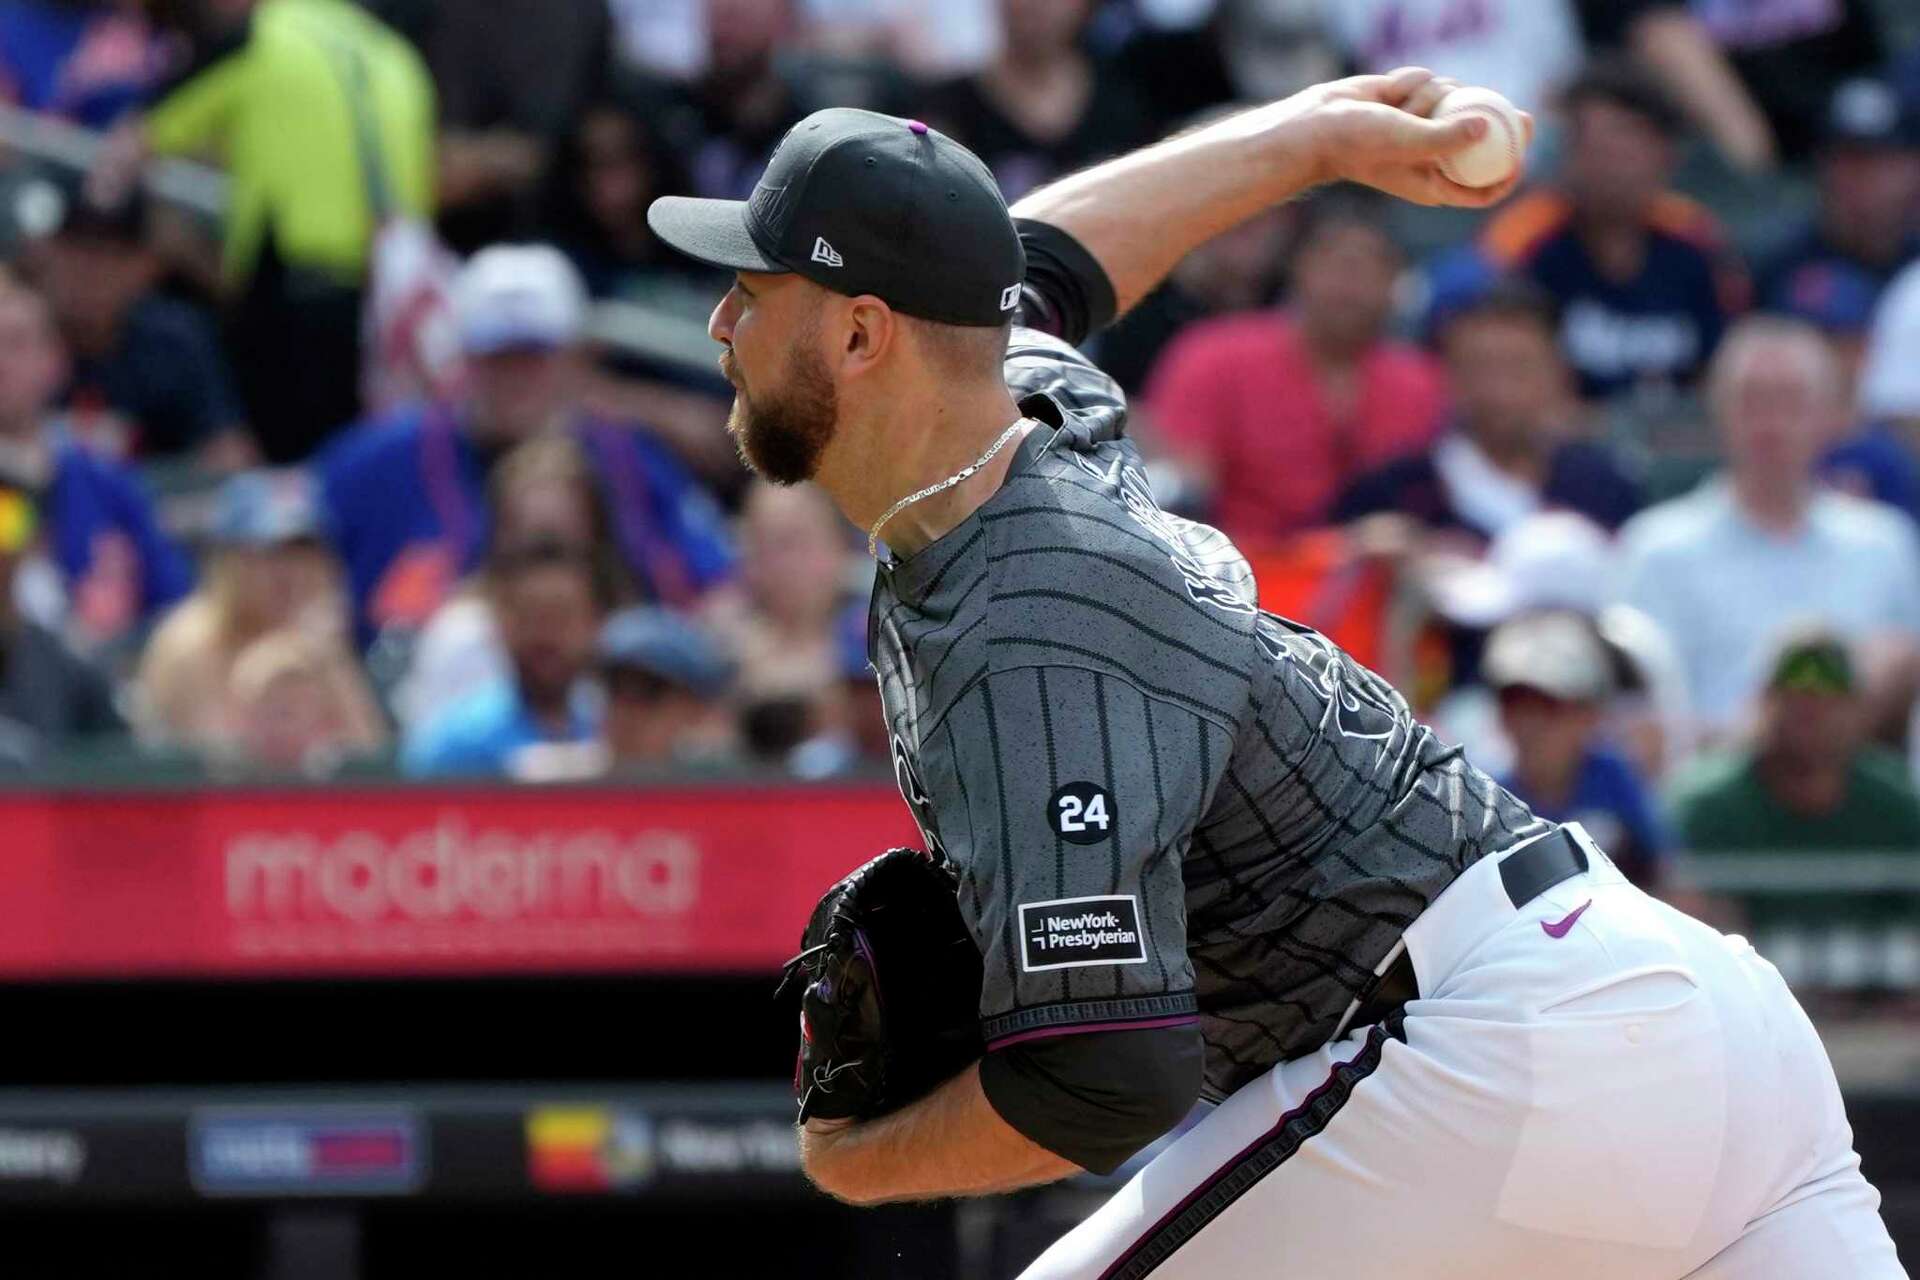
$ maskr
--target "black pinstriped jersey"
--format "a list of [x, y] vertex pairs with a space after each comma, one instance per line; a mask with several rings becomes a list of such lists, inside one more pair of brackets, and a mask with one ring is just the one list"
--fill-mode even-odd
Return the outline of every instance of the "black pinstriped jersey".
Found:
[[882, 564], [872, 604], [870, 646], [894, 740], [896, 774], [931, 849], [959, 870], [961, 905], [987, 962], [980, 1013], [990, 1046], [1066, 1031], [1173, 1024], [1198, 1018], [1207, 1048], [1206, 1094], [1221, 1098], [1270, 1066], [1324, 1044], [1423, 907], [1473, 861], [1548, 827], [1414, 720], [1396, 691], [1313, 631], [1257, 609], [1249, 565], [1220, 532], [1165, 513], [1155, 503], [1133, 445], [1121, 437], [1126, 405], [1116, 385], [1063, 341], [1016, 328], [1005, 371], [1023, 411], [1043, 424], [1022, 441], [1004, 485], [968, 519], [912, 558]]

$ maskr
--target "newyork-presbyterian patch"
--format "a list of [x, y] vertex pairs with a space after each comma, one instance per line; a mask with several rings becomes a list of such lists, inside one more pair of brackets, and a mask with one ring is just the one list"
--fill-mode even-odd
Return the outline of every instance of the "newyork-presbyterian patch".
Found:
[[1108, 895], [1023, 903], [1018, 908], [1022, 942], [1022, 968], [1028, 972], [1084, 966], [1144, 963], [1147, 959], [1146, 941], [1139, 921], [1138, 900], [1134, 895]]

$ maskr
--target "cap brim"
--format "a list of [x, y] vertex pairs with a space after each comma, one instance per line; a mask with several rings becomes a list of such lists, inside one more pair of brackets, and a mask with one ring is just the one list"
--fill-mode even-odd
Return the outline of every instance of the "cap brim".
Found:
[[704, 264], [732, 271], [784, 273], [790, 269], [767, 256], [756, 244], [747, 226], [747, 202], [673, 196], [656, 198], [647, 211], [647, 223], [655, 235], [678, 252]]

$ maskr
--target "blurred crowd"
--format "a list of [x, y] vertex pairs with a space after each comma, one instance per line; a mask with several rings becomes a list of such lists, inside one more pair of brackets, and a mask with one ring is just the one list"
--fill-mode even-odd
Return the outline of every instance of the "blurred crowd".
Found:
[[[726, 284], [663, 250], [643, 218], [658, 193], [744, 197], [785, 128], [815, 107], [852, 104], [923, 118], [978, 150], [1011, 199], [1062, 174], [1224, 111], [1345, 73], [1416, 63], [1501, 90], [1540, 118], [1527, 189], [1491, 215], [1415, 210], [1338, 188], [1260, 216], [1202, 248], [1091, 351], [1127, 388], [1161, 499], [1227, 530], [1255, 562], [1266, 605], [1333, 634], [1544, 813], [1583, 820], [1638, 880], [1656, 883], [1672, 850], [1920, 850], [1920, 16], [1894, 0], [145, 0], [141, 0], [0, 0], [0, 302], [0, 761], [26, 775], [120, 742], [238, 776], [396, 767], [407, 775], [553, 779], [756, 764], [820, 778], [887, 764], [863, 616], [872, 565], [818, 492], [766, 488], [738, 465], [724, 428], [730, 392], [693, 335]], [[221, 183], [162, 181], [183, 160], [212, 165]]]

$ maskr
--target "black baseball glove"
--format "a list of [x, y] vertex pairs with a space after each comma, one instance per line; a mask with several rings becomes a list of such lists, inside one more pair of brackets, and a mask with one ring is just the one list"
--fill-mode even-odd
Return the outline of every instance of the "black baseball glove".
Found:
[[801, 951], [786, 967], [781, 989], [802, 980], [801, 1037], [794, 1079], [801, 1123], [812, 1117], [865, 1119], [892, 1111], [922, 1096], [980, 1057], [985, 1049], [978, 1030], [978, 1007], [983, 975], [982, 958], [959, 912], [956, 876], [917, 850], [893, 849], [863, 865], [829, 889], [813, 911], [803, 934]]

